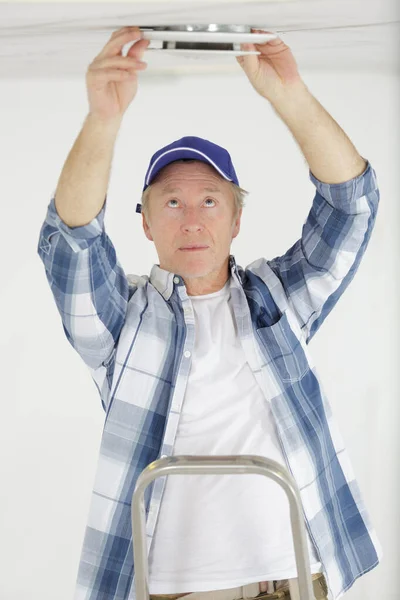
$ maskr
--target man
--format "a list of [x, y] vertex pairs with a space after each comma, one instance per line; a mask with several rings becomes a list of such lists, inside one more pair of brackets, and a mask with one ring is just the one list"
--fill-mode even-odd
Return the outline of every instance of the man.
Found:
[[[282, 256], [269, 260], [260, 257], [243, 270], [230, 253], [230, 241], [239, 234], [243, 193], [228, 151], [199, 137], [184, 137], [157, 151], [151, 158], [143, 190], [143, 227], [147, 238], [155, 243], [160, 262], [152, 267], [150, 276], [126, 276], [104, 229], [103, 189], [97, 188], [97, 206], [89, 192], [111, 161], [111, 149], [120, 120], [115, 114], [116, 95], [104, 95], [99, 82], [107, 80], [102, 68], [122, 64], [121, 49], [129, 34], [138, 40], [126, 57], [140, 58], [146, 46], [137, 27], [117, 32], [94, 63], [89, 82], [91, 112], [48, 209], [37, 247], [62, 318], [65, 335], [90, 369], [106, 414], [96, 475], [74, 600], [130, 600], [135, 598], [130, 502], [138, 475], [159, 456], [255, 454], [279, 460], [295, 478], [302, 498], [315, 599], [338, 600], [361, 575], [377, 566], [383, 553], [361, 496], [346, 451], [309, 354], [308, 344], [353, 278], [370, 240], [380, 199], [374, 170], [303, 84], [290, 49], [280, 39], [255, 47], [262, 53], [237, 59], [256, 91], [268, 100], [290, 129], [305, 155], [316, 193], [300, 239]], [[145, 493], [151, 599], [187, 597], [191, 600], [234, 600], [238, 598], [296, 598], [296, 568], [287, 499], [282, 489], [267, 478], [234, 475], [157, 478]], [[118, 110], [126, 110], [132, 89], [119, 83]], [[71, 172], [76, 183], [80, 174], [80, 200], [73, 204]], [[101, 141], [108, 147], [97, 151]]]

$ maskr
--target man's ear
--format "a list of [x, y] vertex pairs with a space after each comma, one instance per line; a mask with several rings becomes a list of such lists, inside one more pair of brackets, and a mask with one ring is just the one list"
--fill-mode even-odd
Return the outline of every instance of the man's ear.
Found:
[[144, 214], [142, 212], [142, 223], [144, 231], [146, 236], [150, 241], [154, 241], [150, 232], [150, 228], [147, 222]]
[[238, 215], [234, 223], [234, 227], [232, 235], [232, 239], [234, 239], [239, 233], [240, 229], [242, 210], [243, 210], [242, 207], [239, 211]]

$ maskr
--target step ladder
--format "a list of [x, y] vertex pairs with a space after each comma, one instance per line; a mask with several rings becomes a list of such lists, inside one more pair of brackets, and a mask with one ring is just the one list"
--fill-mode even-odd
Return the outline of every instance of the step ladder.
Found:
[[149, 600], [149, 583], [144, 496], [147, 487], [155, 478], [170, 475], [216, 474], [258, 474], [271, 478], [283, 488], [287, 495], [290, 507], [290, 514], [298, 578], [299, 600], [314, 600], [312, 580], [306, 536], [306, 532], [299, 489], [293, 476], [279, 462], [257, 455], [177, 455], [158, 459], [149, 464], [138, 477], [132, 497], [131, 511], [135, 573], [134, 575], [135, 583], [136, 600]]

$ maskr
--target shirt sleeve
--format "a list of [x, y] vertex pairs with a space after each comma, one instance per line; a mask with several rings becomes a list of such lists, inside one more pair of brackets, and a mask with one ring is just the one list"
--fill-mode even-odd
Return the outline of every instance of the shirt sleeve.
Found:
[[129, 286], [126, 275], [118, 261], [114, 247], [104, 228], [104, 219], [107, 197], [99, 214], [87, 225], [69, 228], [61, 219], [56, 210], [54, 193], [48, 208], [40, 233], [37, 251], [44, 265], [46, 276], [56, 303], [67, 339], [89, 367], [94, 370], [106, 363], [111, 356], [125, 321], [129, 294]]
[[368, 245], [375, 223], [380, 195], [375, 172], [368, 160], [364, 159], [368, 163], [362, 174], [346, 182], [333, 184], [321, 182], [309, 170], [309, 177], [316, 188], [315, 196], [309, 213], [303, 225], [301, 238], [283, 255], [266, 262], [279, 279], [284, 289], [290, 305], [297, 317], [308, 344], [352, 280]]

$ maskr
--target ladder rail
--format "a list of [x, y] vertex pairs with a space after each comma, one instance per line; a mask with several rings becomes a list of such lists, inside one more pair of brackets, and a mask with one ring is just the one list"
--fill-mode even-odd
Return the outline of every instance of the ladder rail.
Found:
[[137, 480], [132, 497], [131, 511], [135, 573], [134, 578], [136, 600], [149, 600], [148, 548], [146, 534], [144, 495], [146, 489], [151, 482], [159, 477], [170, 475], [205, 474], [258, 474], [271, 478], [283, 488], [287, 495], [289, 502], [291, 523], [297, 569], [300, 600], [314, 600], [311, 571], [306, 536], [306, 532], [299, 488], [293, 476], [278, 462], [268, 458], [256, 455], [178, 455], [167, 457], [162, 457], [150, 463], [140, 474]]

